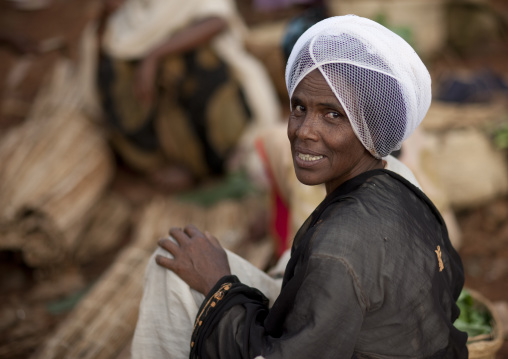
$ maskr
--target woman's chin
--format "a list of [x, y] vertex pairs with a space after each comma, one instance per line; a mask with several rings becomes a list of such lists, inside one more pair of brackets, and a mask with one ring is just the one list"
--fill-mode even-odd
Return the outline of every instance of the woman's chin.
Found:
[[311, 186], [318, 185], [322, 184], [324, 182], [320, 179], [314, 177], [316, 176], [311, 176], [311, 175], [303, 173], [301, 173], [301, 171], [296, 170], [296, 176], [299, 181], [300, 182], [305, 185]]

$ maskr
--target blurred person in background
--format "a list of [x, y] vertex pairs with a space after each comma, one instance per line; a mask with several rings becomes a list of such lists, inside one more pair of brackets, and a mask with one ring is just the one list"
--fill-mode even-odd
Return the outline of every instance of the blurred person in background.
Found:
[[258, 129], [269, 126], [280, 119], [278, 100], [269, 78], [261, 64], [243, 48], [243, 39], [246, 29], [236, 10], [233, 0], [114, 0], [106, 1], [99, 27], [101, 47], [98, 75], [98, 82], [104, 113], [111, 132], [111, 140], [121, 159], [131, 167], [146, 174], [157, 185], [171, 191], [187, 188], [203, 178], [223, 174], [229, 164], [236, 167], [251, 145]]

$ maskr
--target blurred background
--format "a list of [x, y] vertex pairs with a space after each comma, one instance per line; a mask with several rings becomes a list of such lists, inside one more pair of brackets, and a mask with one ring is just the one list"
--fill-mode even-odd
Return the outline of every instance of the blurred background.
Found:
[[[166, 235], [168, 228], [192, 223], [213, 233], [223, 245], [267, 271], [290, 245], [292, 234], [323, 196], [319, 189], [305, 189], [295, 181], [284, 128], [290, 106], [284, 81], [285, 60], [299, 33], [326, 16], [354, 14], [375, 20], [403, 37], [413, 46], [428, 67], [433, 81], [433, 104], [419, 129], [395, 155], [410, 167], [447, 222], [451, 240], [463, 259], [467, 287], [477, 294], [475, 298], [491, 312], [495, 330], [482, 341], [484, 358], [508, 358], [508, 105], [508, 0], [229, 0], [205, 2], [211, 16], [186, 14], [175, 0], [178, 15], [154, 18], [164, 28], [175, 22], [174, 36], [182, 35], [198, 21], [193, 30], [197, 37], [182, 37], [180, 55], [155, 58], [142, 35], [122, 51], [111, 31], [110, 20], [128, 4], [133, 12], [158, 1], [149, 0], [0, 0], [0, 358], [129, 358], [129, 346], [135, 326], [142, 291], [143, 271], [159, 237]], [[221, 47], [213, 42], [226, 31], [231, 31], [236, 42]], [[206, 21], [219, 18], [223, 12], [227, 22]]]

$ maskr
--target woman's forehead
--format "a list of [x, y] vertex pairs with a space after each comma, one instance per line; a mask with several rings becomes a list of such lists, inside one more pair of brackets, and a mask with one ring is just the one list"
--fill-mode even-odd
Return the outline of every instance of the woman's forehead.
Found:
[[321, 98], [324, 100], [322, 101], [338, 103], [339, 102], [336, 97], [334, 93], [325, 79], [319, 70], [315, 68], [315, 70], [306, 75], [300, 82], [295, 89], [292, 96], [292, 99], [298, 98], [299, 99], [304, 98], [308, 98], [317, 99]]

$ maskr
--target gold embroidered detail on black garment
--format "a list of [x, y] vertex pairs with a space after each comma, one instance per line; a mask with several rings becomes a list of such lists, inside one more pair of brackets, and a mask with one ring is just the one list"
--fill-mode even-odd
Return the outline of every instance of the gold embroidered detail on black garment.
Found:
[[437, 255], [439, 267], [439, 268], [440, 273], [444, 268], [443, 262], [441, 256], [441, 250], [439, 244], [437, 247], [437, 250], [435, 250], [436, 255]]
[[[225, 295], [232, 287], [232, 283], [224, 283], [211, 297], [206, 304], [196, 319], [193, 330], [193, 333], [196, 332], [196, 329], [202, 326], [203, 321], [206, 317], [210, 309], [215, 307], [219, 301], [223, 299]], [[195, 345], [194, 340], [191, 343], [191, 348]]]

